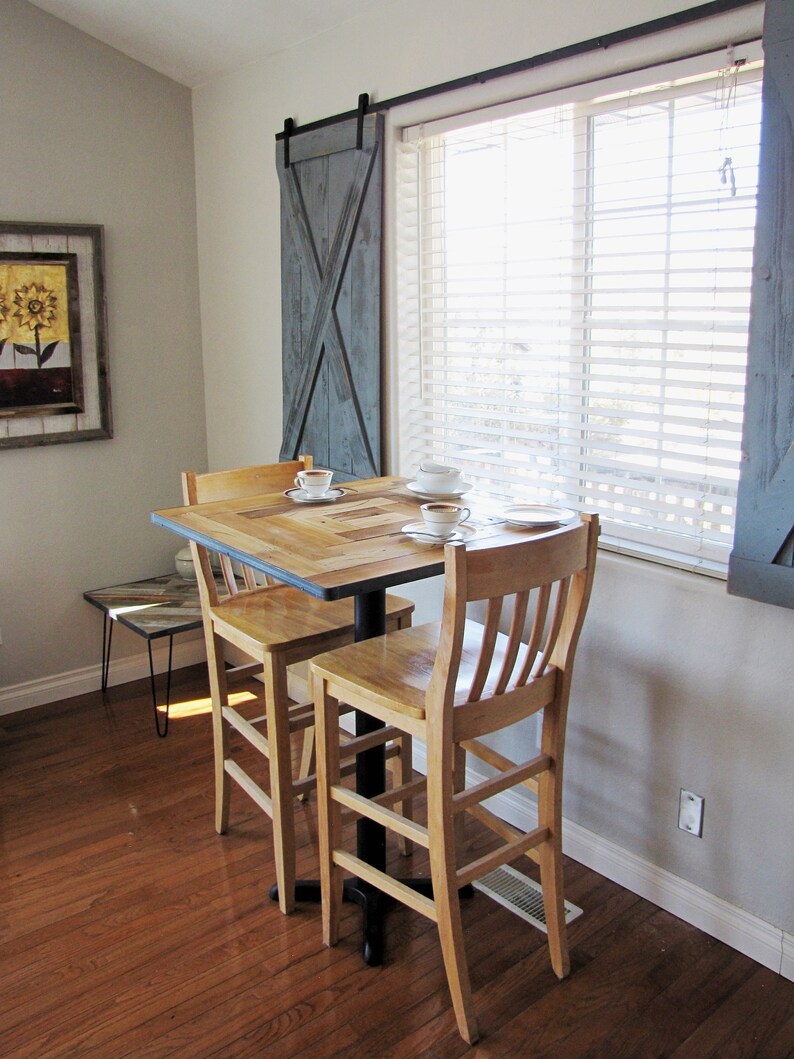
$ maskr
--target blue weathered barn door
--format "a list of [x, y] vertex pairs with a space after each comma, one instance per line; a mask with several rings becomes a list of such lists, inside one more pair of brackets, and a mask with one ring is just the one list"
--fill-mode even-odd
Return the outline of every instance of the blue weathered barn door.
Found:
[[301, 451], [313, 454], [316, 465], [334, 469], [339, 479], [371, 477], [381, 474], [381, 325], [382, 117], [374, 114], [297, 134], [277, 142], [277, 165], [281, 187], [283, 420], [282, 460], [295, 458]]
[[730, 560], [728, 587], [731, 593], [794, 608], [794, 3], [790, 0], [767, 0], [765, 11], [763, 113], [756, 236], [749, 340], [742, 469], [739, 488], [734, 549]]

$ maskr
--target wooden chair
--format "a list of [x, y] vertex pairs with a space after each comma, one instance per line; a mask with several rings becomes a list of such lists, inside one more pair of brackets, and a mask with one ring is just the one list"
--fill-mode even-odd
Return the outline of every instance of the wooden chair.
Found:
[[[441, 622], [399, 631], [318, 656], [312, 663], [318, 743], [318, 799], [324, 942], [332, 946], [338, 939], [343, 870], [354, 874], [437, 922], [448, 982], [460, 1033], [471, 1044], [478, 1034], [463, 943], [458, 889], [522, 854], [539, 863], [552, 966], [560, 979], [569, 973], [562, 886], [561, 805], [564, 735], [574, 656], [590, 595], [596, 556], [598, 516], [584, 514], [579, 522], [532, 538], [478, 549], [454, 542], [445, 547], [445, 592]], [[427, 827], [423, 827], [393, 810], [400, 790], [367, 800], [341, 784], [339, 752], [334, 735], [340, 699], [384, 722], [383, 739], [404, 731], [427, 741]], [[342, 807], [369, 818], [428, 849], [434, 898], [430, 899], [342, 849]], [[543, 710], [541, 750], [518, 764], [488, 747], [480, 738]], [[538, 825], [524, 834], [496, 816], [480, 803], [519, 783], [538, 794]], [[468, 811], [503, 839], [498, 848], [460, 866], [462, 814]], [[472, 753], [497, 771], [495, 777], [465, 789], [465, 754]], [[508, 636], [498, 631], [503, 600], [512, 595], [514, 607]], [[487, 600], [484, 625], [466, 619], [466, 605]], [[535, 610], [527, 643], [522, 640], [531, 602]]]
[[[216, 830], [222, 835], [228, 828], [231, 781], [235, 781], [273, 820], [277, 883], [281, 912], [288, 913], [294, 909], [295, 871], [294, 798], [304, 796], [315, 786], [313, 703], [289, 704], [287, 685], [287, 666], [308, 660], [318, 652], [354, 641], [354, 601], [322, 602], [301, 591], [267, 579], [263, 585], [246, 565], [237, 577], [227, 556], [220, 559], [227, 595], [220, 594], [206, 547], [190, 542], [201, 599], [211, 692], [215, 764]], [[183, 501], [190, 505], [281, 491], [293, 486], [297, 472], [312, 467], [312, 457], [302, 456], [296, 461], [207, 473], [183, 473]], [[265, 716], [248, 721], [228, 703], [228, 676], [257, 671], [263, 674]], [[230, 725], [269, 761], [270, 794], [230, 756], [226, 730]], [[387, 595], [387, 630], [410, 626], [414, 604], [409, 600]], [[255, 662], [227, 670], [223, 644], [232, 644]], [[298, 731], [304, 734], [303, 754], [298, 777], [293, 779], [291, 736]], [[402, 743], [395, 764], [395, 782], [402, 781], [402, 767], [410, 768], [410, 743]]]

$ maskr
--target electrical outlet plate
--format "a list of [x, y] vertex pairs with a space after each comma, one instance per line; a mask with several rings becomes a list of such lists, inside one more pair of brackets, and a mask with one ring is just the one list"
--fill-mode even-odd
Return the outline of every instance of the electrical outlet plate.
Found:
[[682, 788], [680, 792], [678, 827], [697, 837], [702, 837], [704, 798]]

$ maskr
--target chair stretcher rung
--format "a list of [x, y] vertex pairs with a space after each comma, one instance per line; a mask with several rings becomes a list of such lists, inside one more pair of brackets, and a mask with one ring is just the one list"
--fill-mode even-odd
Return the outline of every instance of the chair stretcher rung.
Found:
[[269, 797], [237, 763], [230, 759], [226, 759], [224, 763], [225, 770], [253, 800], [258, 806], [272, 818], [272, 803]]
[[338, 865], [424, 915], [432, 921], [437, 923], [437, 916], [434, 902], [409, 886], [369, 865], [353, 855], [336, 849], [333, 853], [333, 860]]
[[407, 819], [387, 808], [376, 805], [370, 800], [356, 793], [345, 788], [334, 786], [330, 791], [332, 799], [366, 817], [396, 832], [426, 848], [428, 847], [428, 835], [427, 828]]
[[225, 676], [228, 678], [235, 678], [262, 673], [263, 666], [261, 662], [253, 662], [251, 663], [245, 663], [238, 666], [230, 667], [225, 670]]
[[[293, 792], [295, 796], [298, 796], [310, 793], [316, 787], [316, 772], [293, 782]], [[342, 777], [353, 775], [356, 770], [355, 760], [342, 765], [340, 769], [340, 773]]]
[[372, 801], [383, 807], [390, 807], [394, 804], [405, 800], [423, 792], [426, 787], [426, 779], [423, 775], [409, 782], [396, 787], [391, 788], [383, 793], [372, 798]]
[[290, 732], [300, 731], [313, 726], [315, 722], [314, 712], [313, 708], [301, 707], [292, 707], [289, 711], [289, 724]]
[[225, 705], [222, 709], [222, 714], [225, 720], [262, 754], [269, 759], [269, 747], [266, 737], [231, 707]]
[[457, 871], [456, 876], [458, 888], [465, 886], [489, 871], [499, 867], [546, 840], [550, 834], [547, 827], [539, 827], [515, 840], [474, 861]]
[[523, 782], [548, 768], [551, 763], [551, 758], [545, 754], [541, 754], [530, 761], [507, 769], [499, 775], [485, 780], [453, 796], [455, 811], [464, 811], [472, 804], [478, 803], [497, 794], [506, 789]]
[[[463, 749], [477, 757], [493, 767], [503, 772], [515, 766], [514, 762], [479, 740], [469, 739], [461, 742]], [[537, 794], [538, 786], [537, 782], [533, 777], [529, 777], [523, 781], [523, 785]]]
[[342, 753], [346, 756], [363, 752], [381, 745], [391, 739], [397, 738], [402, 734], [400, 730], [393, 726], [387, 726], [361, 736], [355, 736], [345, 741], [342, 745]]

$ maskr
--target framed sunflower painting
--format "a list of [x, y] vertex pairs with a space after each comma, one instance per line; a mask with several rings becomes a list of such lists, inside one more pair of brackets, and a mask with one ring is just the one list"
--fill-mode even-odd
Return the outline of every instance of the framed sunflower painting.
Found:
[[112, 437], [104, 283], [103, 230], [101, 226], [9, 223], [0, 222], [0, 449]]

